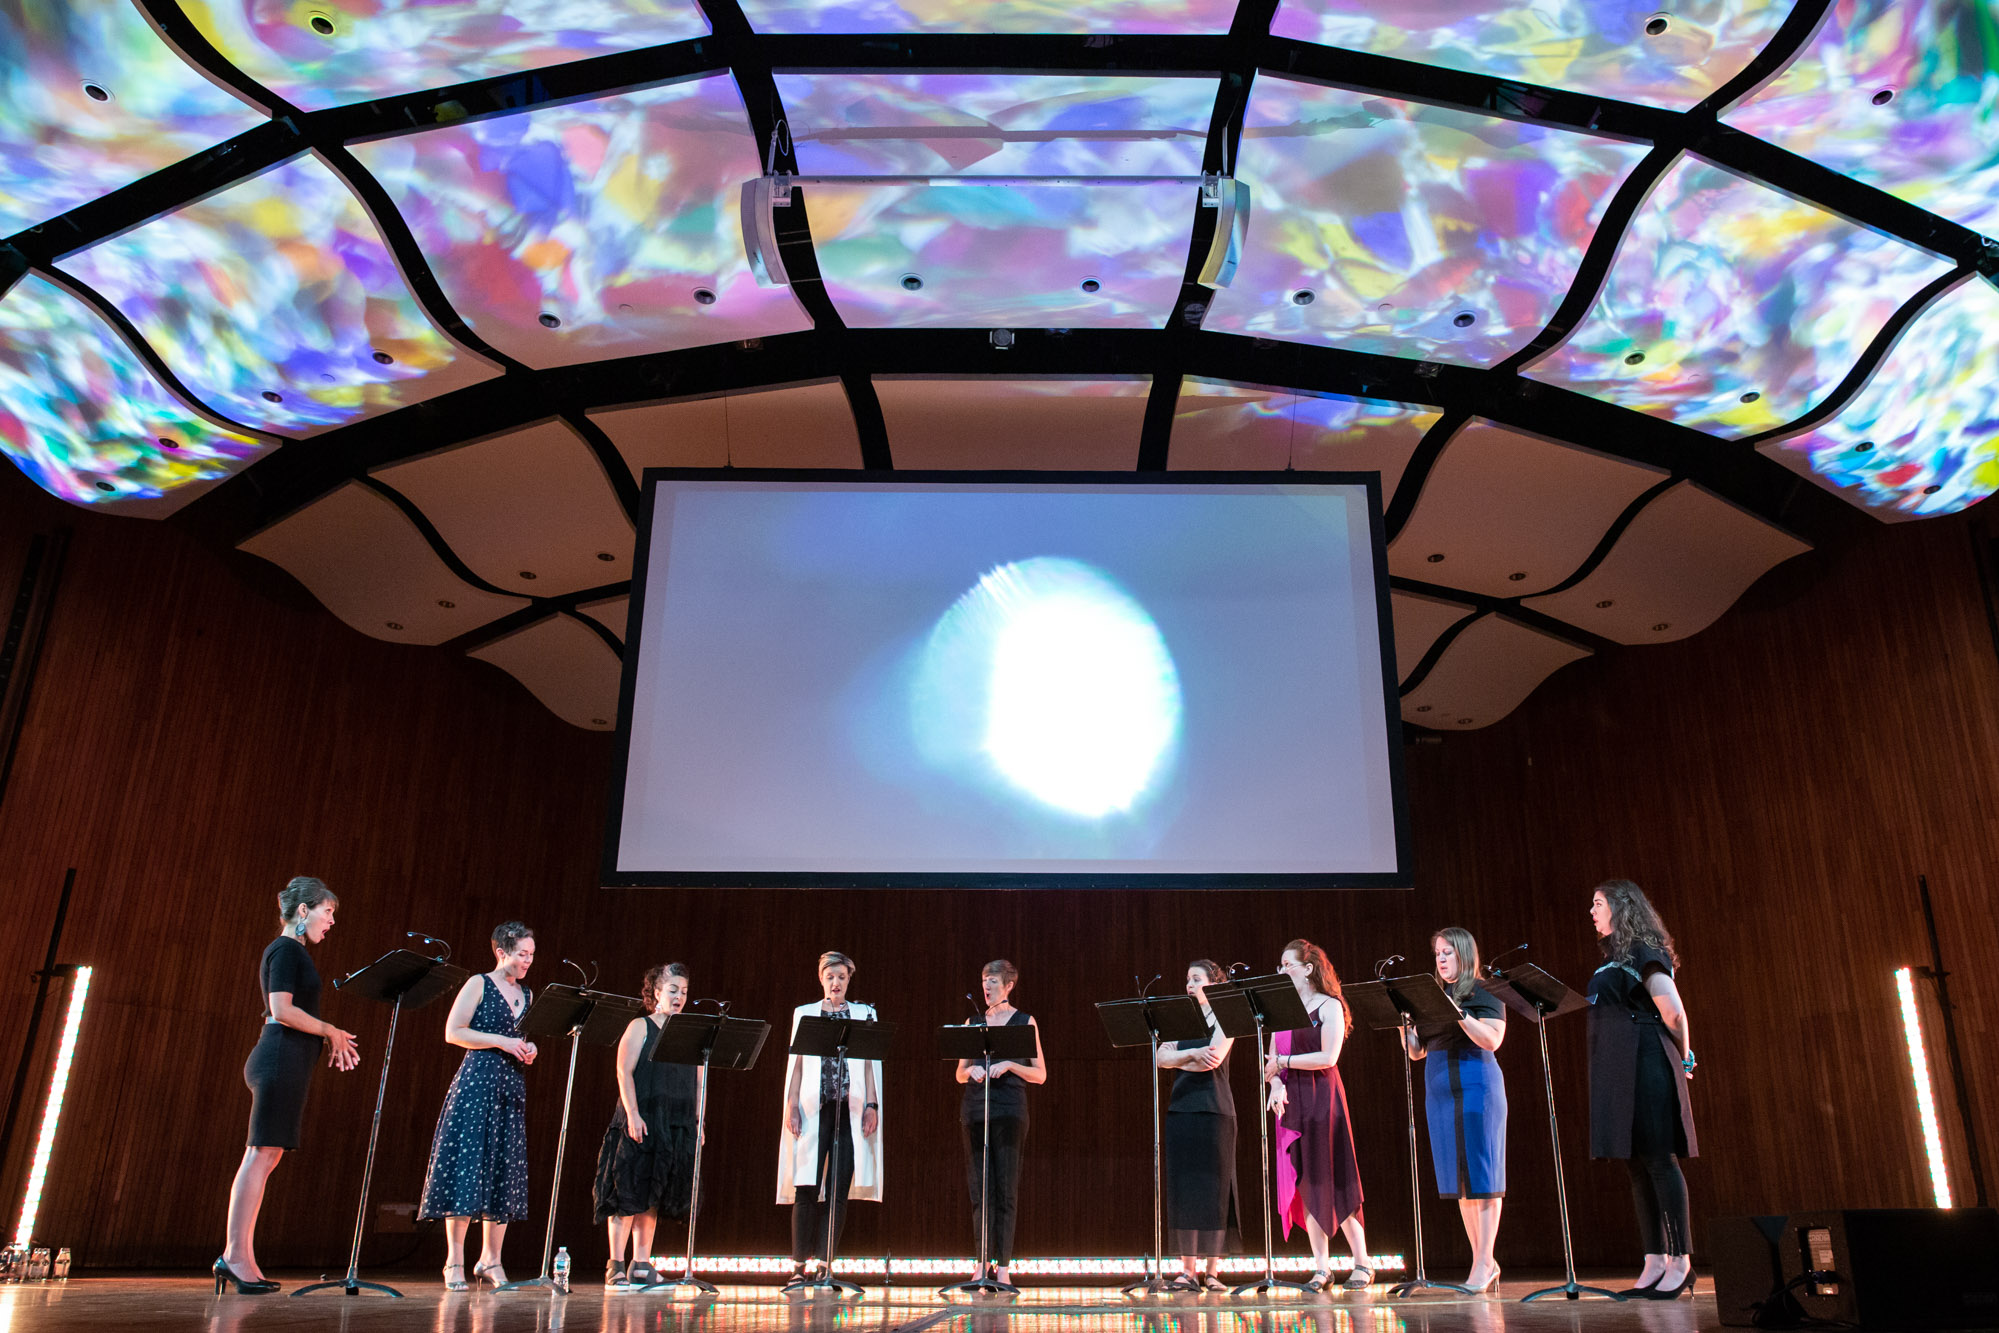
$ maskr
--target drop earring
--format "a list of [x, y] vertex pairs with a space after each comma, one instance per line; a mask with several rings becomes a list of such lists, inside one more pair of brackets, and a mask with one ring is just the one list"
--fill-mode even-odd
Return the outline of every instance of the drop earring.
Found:
[[294, 936], [302, 939], [306, 934], [307, 927], [303, 921], [299, 921], [294, 924], [293, 929]]

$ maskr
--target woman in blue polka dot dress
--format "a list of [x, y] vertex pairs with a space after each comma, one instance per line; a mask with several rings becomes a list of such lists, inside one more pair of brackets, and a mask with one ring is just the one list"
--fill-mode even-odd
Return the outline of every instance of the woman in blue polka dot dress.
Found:
[[458, 994], [447, 1018], [446, 1041], [468, 1050], [447, 1093], [435, 1133], [418, 1218], [445, 1220], [448, 1249], [443, 1281], [448, 1290], [467, 1290], [463, 1252], [472, 1219], [483, 1220], [482, 1254], [472, 1276], [499, 1285], [507, 1280], [501, 1265], [501, 1248], [508, 1223], [526, 1218], [528, 1201], [523, 1068], [535, 1060], [536, 1045], [520, 1036], [518, 1025], [531, 996], [522, 981], [533, 961], [535, 946], [532, 930], [512, 920], [496, 928], [491, 938], [497, 964], [490, 972], [469, 978]]

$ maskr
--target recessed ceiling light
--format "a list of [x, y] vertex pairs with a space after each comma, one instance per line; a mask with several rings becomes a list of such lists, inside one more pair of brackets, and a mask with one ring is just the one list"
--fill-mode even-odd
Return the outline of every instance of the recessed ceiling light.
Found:
[[698, 305], [708, 306], [715, 304], [717, 300], [716, 292], [704, 287], [695, 289], [693, 296]]
[[1315, 292], [1309, 289], [1302, 289], [1293, 293], [1290, 299], [1295, 305], [1304, 306], [1314, 303], [1316, 297]]
[[1623, 359], [1625, 364], [1629, 366], [1636, 366], [1642, 363], [1645, 359], [1645, 354], [1641, 351], [1635, 351], [1626, 355]]
[[1454, 316], [1453, 323], [1457, 328], [1469, 328], [1476, 322], [1477, 317], [1475, 312], [1469, 311], [1463, 311]]
[[455, 609], [455, 602], [447, 599], [438, 599], [437, 604], [440, 608], [447, 609]]
[[1664, 34], [1670, 26], [1669, 16], [1662, 14], [1655, 14], [1646, 22], [1644, 30], [1650, 36], [1659, 36]]
[[1428, 705], [1420, 705], [1415, 708], [1415, 712], [1422, 713], [1431, 711], [1432, 706]]
[[1377, 310], [1380, 312], [1388, 312], [1394, 309], [1393, 302], [1384, 301], [1377, 304]]
[[560, 328], [561, 322], [560, 318], [552, 313], [542, 312], [538, 317], [539, 323], [544, 327], [550, 329]]
[[1460, 725], [1469, 725], [1473, 722], [1472, 718], [1467, 717], [1458, 719]]
[[160, 437], [157, 442], [162, 448], [170, 450], [178, 450], [180, 446], [178, 442], [170, 438], [164, 437]]
[[1596, 604], [1597, 609], [1607, 609], [1613, 606], [1613, 600], [1608, 599], [1598, 601]]
[[310, 16], [308, 23], [312, 30], [322, 36], [329, 36], [334, 35], [335, 27], [331, 18], [324, 14], [315, 13]]
[[623, 314], [633, 314], [634, 306], [628, 303], [620, 303], [617, 307], [618, 313]]
[[597, 552], [596, 557], [599, 561], [608, 562], [613, 562], [616, 558], [614, 554], [610, 552]]
[[1871, 100], [1874, 106], [1879, 106], [1887, 105], [1895, 98], [1895, 90], [1885, 88], [1873, 93]]
[[282, 395], [275, 391], [267, 390], [262, 392], [261, 397], [266, 401], [272, 403], [281, 403], [283, 400]]
[[1508, 575], [1509, 581], [1523, 581], [1527, 576], [1525, 572], [1515, 572]]
[[1925, 495], [1938, 493], [1942, 488], [1940, 484], [1932, 484], [1927, 486], [1922, 490]]
[[1740, 396], [1740, 401], [1745, 404], [1749, 404], [1759, 401], [1761, 396], [1760, 392], [1751, 390], [1744, 393]]
[[1093, 277], [1083, 279], [1079, 288], [1086, 294], [1094, 294], [1100, 290], [1100, 281]]
[[394, 359], [392, 355], [380, 350], [376, 350], [372, 352], [372, 359], [377, 363], [381, 365], [388, 365], [393, 363]]
[[534, 580], [538, 577], [534, 572], [524, 570], [519, 572], [519, 577], [524, 580]]
[[110, 483], [101, 480], [95, 483], [97, 489], [107, 493], [115, 491], [115, 487]]
[[606, 726], [610, 725], [608, 719], [600, 718], [592, 718], [592, 724], [598, 726]]
[[404, 628], [403, 624], [396, 622], [386, 622], [386, 627], [392, 631], [402, 631]]
[[900, 279], [900, 284], [903, 289], [910, 292], [920, 291], [924, 285], [923, 279], [915, 273], [906, 273]]
[[1854, 446], [1854, 451], [1860, 453], [1866, 453], [1871, 451], [1874, 446], [1872, 441], [1862, 441]]
[[100, 84], [92, 81], [87, 81], [82, 84], [82, 90], [91, 100], [101, 103], [109, 102], [112, 98], [111, 93]]
[[1445, 559], [1445, 555], [1441, 553], [1433, 553], [1426, 557], [1428, 563], [1436, 563], [1441, 562]]
[[1652, 627], [1653, 632], [1663, 632], [1670, 628], [1669, 622], [1657, 622]]

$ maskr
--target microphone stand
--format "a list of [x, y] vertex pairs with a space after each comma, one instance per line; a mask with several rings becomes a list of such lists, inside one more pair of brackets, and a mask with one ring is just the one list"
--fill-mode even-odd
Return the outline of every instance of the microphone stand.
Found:
[[[990, 1116], [991, 1062], [989, 1049], [982, 1061], [983, 1075], [981, 1079], [982, 1093], [980, 1225], [977, 1273], [973, 1280], [941, 1288], [940, 1295], [961, 1291], [972, 1293], [1018, 1294], [1018, 1288], [1012, 1284], [1000, 1281], [989, 1271], [990, 1149]], [[989, 1029], [991, 1025], [982, 1008], [976, 1018], [976, 1026]]]

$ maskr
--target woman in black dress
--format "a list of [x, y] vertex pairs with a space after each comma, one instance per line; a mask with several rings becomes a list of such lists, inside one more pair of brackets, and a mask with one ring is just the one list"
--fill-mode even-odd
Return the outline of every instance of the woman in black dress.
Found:
[[653, 967], [643, 978], [640, 997], [649, 1014], [631, 1021], [620, 1040], [615, 1061], [619, 1100], [600, 1150], [594, 1189], [595, 1217], [608, 1225], [610, 1256], [605, 1285], [616, 1287], [631, 1281], [631, 1264], [650, 1261], [658, 1216], [685, 1218], [690, 1206], [696, 1132], [697, 1071], [694, 1066], [659, 1062], [650, 1058], [664, 1019], [684, 1010], [689, 992], [688, 971], [680, 962]]
[[292, 879], [278, 897], [281, 934], [264, 949], [259, 970], [264, 1002], [261, 1034], [243, 1070], [253, 1098], [246, 1151], [230, 1189], [225, 1250], [213, 1265], [218, 1294], [232, 1282], [239, 1293], [260, 1294], [276, 1290], [279, 1284], [264, 1279], [254, 1253], [254, 1232], [269, 1175], [285, 1151], [299, 1147], [305, 1093], [323, 1045], [330, 1048], [329, 1063], [342, 1071], [354, 1069], [359, 1059], [354, 1036], [319, 1018], [321, 981], [305, 945], [319, 943], [333, 926], [338, 900], [320, 880], [303, 876]]
[[497, 963], [491, 971], [467, 979], [447, 1015], [445, 1040], [467, 1051], [448, 1091], [434, 1136], [418, 1219], [445, 1219], [448, 1252], [443, 1278], [447, 1290], [465, 1290], [464, 1245], [473, 1217], [483, 1220], [482, 1256], [472, 1275], [499, 1286], [507, 1280], [500, 1260], [506, 1225], [526, 1217], [528, 1200], [523, 1069], [534, 1061], [537, 1047], [520, 1035], [518, 1024], [532, 997], [522, 982], [536, 953], [533, 932], [521, 922], [508, 921], [495, 929], [490, 940]]
[[1671, 937], [1641, 889], [1629, 880], [1609, 880], [1594, 890], [1589, 914], [1605, 959], [1588, 988], [1591, 1104], [1591, 1157], [1625, 1159], [1645, 1258], [1638, 1284], [1624, 1295], [1669, 1300], [1692, 1290], [1688, 1193], [1676, 1156], [1695, 1156], [1697, 1147], [1687, 1085], [1697, 1063], [1691, 1049], [1687, 1017], [1674, 976], [1679, 962]]
[[1029, 1026], [1035, 1029], [1035, 1055], [1028, 1062], [959, 1060], [954, 1075], [966, 1087], [961, 1102], [961, 1127], [967, 1155], [967, 1181], [975, 1246], [980, 1231], [982, 1184], [990, 1180], [990, 1206], [984, 1213], [987, 1236], [987, 1257], [996, 1270], [990, 1276], [1007, 1285], [1017, 1218], [1021, 1154], [1029, 1124], [1025, 1085], [1046, 1083], [1046, 1068], [1036, 1021], [1009, 1002], [1019, 974], [1012, 962], [1002, 959], [987, 963], [980, 974], [984, 1021], [989, 1026]]
[[1500, 1273], [1494, 1252], [1504, 1193], [1507, 1102], [1503, 1077], [1494, 1055], [1505, 1036], [1504, 1006], [1478, 983], [1479, 955], [1474, 937], [1460, 927], [1445, 927], [1431, 938], [1437, 979], [1464, 1015], [1456, 1022], [1417, 1025], [1409, 1035], [1408, 1057], [1425, 1063], [1426, 1119], [1439, 1195], [1457, 1200], [1474, 1257], [1465, 1285], [1476, 1293], [1496, 1289]]
[[1200, 1005], [1209, 1032], [1203, 1042], [1182, 1041], [1158, 1049], [1157, 1066], [1177, 1071], [1165, 1117], [1164, 1136], [1168, 1244], [1182, 1256], [1183, 1271], [1167, 1284], [1178, 1291], [1224, 1291], [1218, 1272], [1220, 1257], [1240, 1247], [1235, 1163], [1237, 1122], [1227, 1064], [1234, 1039], [1222, 1035], [1205, 995], [1206, 986], [1226, 979], [1225, 969], [1210, 960], [1199, 960], [1189, 965], [1185, 989]]

